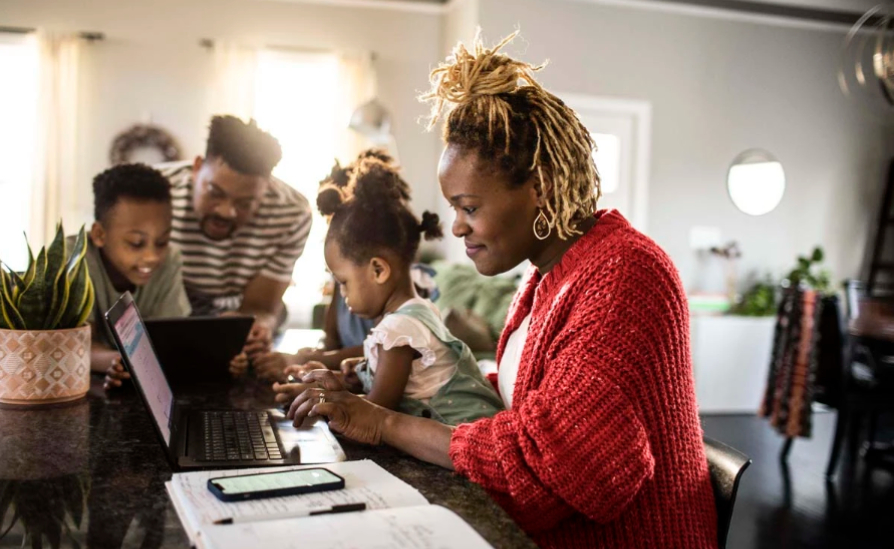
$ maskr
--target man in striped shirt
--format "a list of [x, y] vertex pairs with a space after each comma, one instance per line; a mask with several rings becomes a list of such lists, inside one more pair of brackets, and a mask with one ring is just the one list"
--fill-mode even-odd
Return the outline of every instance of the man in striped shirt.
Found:
[[269, 350], [272, 334], [283, 312], [282, 297], [291, 280], [295, 262], [302, 253], [310, 230], [312, 217], [308, 201], [298, 192], [270, 174], [281, 158], [281, 148], [274, 137], [258, 128], [253, 121], [247, 124], [233, 116], [214, 116], [211, 121], [205, 156], [190, 162], [170, 163], [158, 167], [172, 184], [173, 214], [172, 240], [182, 250], [184, 283], [194, 314], [205, 315], [234, 313], [255, 315], [256, 321], [243, 356], [234, 362], [233, 370], [238, 373], [248, 364], [246, 359]]

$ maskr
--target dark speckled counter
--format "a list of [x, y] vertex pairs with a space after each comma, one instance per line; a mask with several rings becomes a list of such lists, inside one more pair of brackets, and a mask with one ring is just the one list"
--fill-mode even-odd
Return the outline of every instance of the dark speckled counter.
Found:
[[[88, 397], [74, 404], [37, 410], [0, 409], [0, 547], [129, 548], [152, 549], [189, 547], [188, 541], [163, 487], [172, 474], [149, 417], [133, 388], [126, 388], [106, 398], [98, 379], [94, 379]], [[455, 511], [497, 549], [535, 547], [531, 541], [480, 487], [451, 472], [417, 460], [387, 447], [372, 447], [341, 441], [349, 460], [370, 459], [419, 490], [431, 502]], [[226, 404], [246, 408], [268, 405], [270, 396], [262, 386], [253, 386], [203, 392], [203, 397], [191, 399], [207, 404]]]

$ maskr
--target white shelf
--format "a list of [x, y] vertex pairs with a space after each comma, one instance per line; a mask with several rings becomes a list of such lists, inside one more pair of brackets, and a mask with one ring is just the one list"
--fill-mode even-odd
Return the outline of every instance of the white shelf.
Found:
[[691, 321], [691, 345], [697, 398], [700, 413], [756, 413], [763, 397], [769, 365], [776, 317], [712, 316], [692, 316]]

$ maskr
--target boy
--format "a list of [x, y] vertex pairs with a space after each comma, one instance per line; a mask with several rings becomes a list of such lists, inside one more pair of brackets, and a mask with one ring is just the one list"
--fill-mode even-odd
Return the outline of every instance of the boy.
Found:
[[109, 169], [96, 176], [93, 182], [95, 220], [89, 233], [87, 261], [96, 296], [92, 317], [93, 339], [91, 354], [91, 371], [106, 373], [105, 389], [121, 386], [121, 380], [129, 377], [122, 366], [103, 315], [125, 291], [130, 291], [144, 318], [189, 316], [191, 310], [182, 279], [182, 262], [179, 251], [170, 249], [172, 206], [170, 183], [160, 172], [142, 164], [124, 164]]

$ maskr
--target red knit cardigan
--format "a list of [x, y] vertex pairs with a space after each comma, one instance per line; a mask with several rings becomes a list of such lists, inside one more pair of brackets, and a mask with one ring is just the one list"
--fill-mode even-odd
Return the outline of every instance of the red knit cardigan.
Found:
[[667, 255], [650, 239], [633, 229], [620, 214], [612, 210], [596, 213], [597, 223], [566, 252], [560, 263], [542, 278], [532, 266], [512, 304], [497, 356], [501, 357], [508, 337], [530, 312], [532, 316], [518, 371], [511, 410], [458, 427], [451, 438], [450, 453], [456, 471], [484, 487], [541, 548], [568, 547], [694, 549], [717, 547], [716, 515], [695, 398], [690, 353], [687, 301], [677, 272]]

